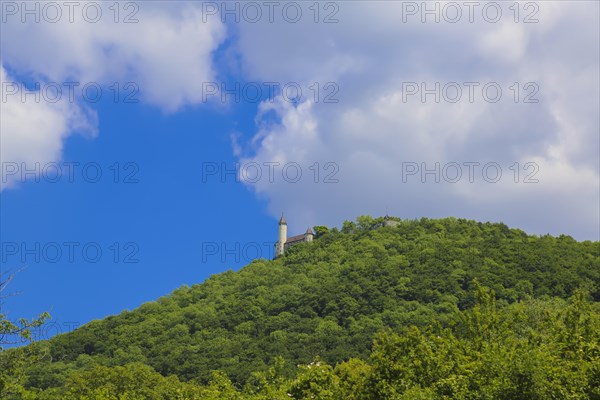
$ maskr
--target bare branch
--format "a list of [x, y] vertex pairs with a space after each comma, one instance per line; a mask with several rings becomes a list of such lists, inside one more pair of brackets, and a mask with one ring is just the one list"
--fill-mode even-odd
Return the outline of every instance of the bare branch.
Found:
[[[17, 274], [23, 271], [26, 267], [24, 266], [9, 274], [5, 281], [0, 281], [0, 293], [5, 290], [9, 283], [14, 279]], [[0, 296], [0, 298], [5, 298], [11, 296], [12, 296], [15, 294], [6, 296]]]

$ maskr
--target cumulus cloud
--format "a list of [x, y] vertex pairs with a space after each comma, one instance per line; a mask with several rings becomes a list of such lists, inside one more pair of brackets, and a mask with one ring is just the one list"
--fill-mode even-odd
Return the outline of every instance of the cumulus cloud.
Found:
[[101, 5], [100, 10], [102, 16], [96, 23], [89, 22], [96, 14], [89, 11], [84, 15], [84, 2], [73, 11], [72, 23], [66, 8], [57, 23], [50, 23], [43, 12], [39, 24], [30, 16], [22, 23], [20, 12], [13, 16], [6, 16], [7, 20], [4, 24], [2, 41], [4, 62], [13, 68], [52, 81], [63, 82], [73, 79], [81, 83], [94, 82], [105, 84], [133, 82], [138, 85], [143, 100], [171, 112], [185, 105], [202, 102], [202, 84], [215, 79], [215, 73], [212, 63], [212, 54], [226, 36], [225, 26], [216, 18], [202, 15], [201, 7], [192, 2], [132, 2], [124, 9], [121, 3], [118, 15], [115, 11], [114, 4], [93, 2]]
[[[328, 25], [307, 21], [296, 24], [247, 24], [240, 28], [239, 46], [249, 79], [296, 81], [308, 86], [313, 82], [336, 81], [340, 88], [339, 104], [309, 101], [271, 108], [278, 122], [259, 129], [248, 142], [243, 162], [294, 161], [307, 168], [315, 162], [337, 162], [339, 183], [313, 183], [312, 177], [291, 183], [284, 180], [247, 182], [254, 190], [269, 201], [269, 208], [274, 217], [283, 210], [300, 224], [336, 224], [360, 214], [380, 215], [386, 211], [404, 218], [453, 216], [505, 222], [533, 233], [570, 234], [580, 239], [599, 239], [599, 157], [598, 2], [537, 3], [539, 10], [526, 9], [522, 2], [517, 24], [508, 6], [503, 8], [504, 18], [493, 24], [476, 14], [473, 23], [465, 17], [458, 23], [422, 23], [421, 16], [404, 15], [401, 2], [340, 2], [339, 23]], [[448, 101], [449, 95], [437, 102], [434, 95], [407, 95], [409, 82], [425, 83], [427, 90], [453, 81], [463, 88], [463, 94], [457, 102]], [[481, 96], [486, 83], [494, 83], [503, 90], [499, 102]], [[462, 179], [452, 183], [451, 168], [454, 162], [462, 166]], [[435, 182], [435, 174], [421, 175], [423, 166], [434, 170], [440, 164], [440, 183]], [[479, 82], [471, 102], [464, 82]], [[472, 182], [467, 178], [469, 162], [479, 162]], [[539, 23], [523, 24], [523, 18], [533, 12]], [[502, 169], [502, 177], [496, 183], [493, 172], [496, 165]], [[418, 173], [406, 175], [412, 163], [419, 166]], [[483, 173], [482, 168], [490, 162], [491, 167]], [[295, 120], [311, 122], [307, 127]]]
[[50, 163], [57, 161], [61, 158], [64, 139], [74, 132], [90, 136], [94, 136], [97, 132], [97, 116], [95, 112], [86, 107], [75, 104], [65, 97], [53, 102], [44, 101], [41, 94], [25, 90], [22, 86], [14, 84], [15, 80], [9, 76], [0, 62], [0, 96], [2, 100], [2, 117], [0, 123], [0, 155], [2, 174], [0, 182], [0, 191], [32, 177], [26, 171], [40, 171]]
[[[10, 78], [2, 68], [3, 91], [17, 85], [19, 91], [9, 95], [2, 105], [2, 162], [45, 163], [60, 160], [63, 141], [70, 135], [77, 132], [95, 132], [96, 116], [88, 107], [83, 88], [87, 85], [100, 85], [104, 93], [114, 93], [116, 84], [122, 97], [128, 95], [170, 113], [187, 106], [203, 103], [207, 99], [203, 96], [204, 84], [216, 80], [216, 72], [212, 64], [212, 54], [226, 36], [225, 25], [215, 17], [203, 15], [200, 5], [194, 2], [137, 2], [119, 3], [97, 2], [38, 2], [30, 3], [4, 2], [3, 7], [2, 35], [0, 41], [4, 66], [12, 73]], [[55, 85], [64, 90], [60, 101], [50, 103], [44, 94], [38, 102], [31, 95], [25, 103], [20, 100], [20, 93], [27, 91], [21, 82], [28, 82], [28, 88], [38, 84], [43, 88]], [[70, 98], [69, 85], [74, 88]], [[8, 180], [2, 188], [10, 186]]]

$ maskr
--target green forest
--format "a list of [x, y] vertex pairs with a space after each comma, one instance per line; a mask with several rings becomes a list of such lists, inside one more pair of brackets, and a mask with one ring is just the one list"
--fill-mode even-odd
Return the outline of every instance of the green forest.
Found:
[[[169, 295], [121, 314], [90, 322], [72, 332], [0, 352], [0, 399], [158, 400], [163, 399], [349, 399], [600, 399], [600, 242], [579, 242], [568, 236], [530, 235], [501, 223], [484, 223], [456, 218], [408, 220], [396, 219], [398, 226], [383, 226], [384, 219], [361, 216], [355, 222], [345, 221], [341, 229], [315, 226], [316, 240], [291, 247], [284, 256], [274, 260], [257, 259], [239, 270], [216, 274], [200, 284], [178, 288]], [[46, 320], [47, 314], [36, 320], [9, 322], [0, 315], [0, 336], [9, 333], [29, 336], [29, 331]]]

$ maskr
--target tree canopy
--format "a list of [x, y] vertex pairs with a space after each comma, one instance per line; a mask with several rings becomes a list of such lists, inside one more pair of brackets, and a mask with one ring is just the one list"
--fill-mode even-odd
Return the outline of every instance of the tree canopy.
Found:
[[290, 247], [284, 256], [274, 260], [258, 259], [236, 272], [230, 271], [215, 275], [198, 285], [180, 288], [167, 296], [133, 310], [87, 324], [74, 331], [31, 346], [0, 353], [0, 362], [33, 349], [45, 355], [26, 366], [19, 398], [62, 399], [280, 399], [491, 399], [600, 398], [599, 300], [600, 266], [599, 242], [578, 242], [568, 236], [533, 236], [505, 225], [450, 218], [443, 219], [399, 220], [397, 227], [383, 226], [383, 219], [364, 216], [345, 222], [341, 230], [318, 226], [315, 241]]

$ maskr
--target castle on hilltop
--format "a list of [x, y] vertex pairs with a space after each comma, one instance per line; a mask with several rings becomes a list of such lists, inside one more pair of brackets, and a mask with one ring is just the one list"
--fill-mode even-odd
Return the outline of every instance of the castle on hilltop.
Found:
[[[312, 229], [308, 228], [304, 234], [293, 236], [287, 239], [287, 224], [283, 215], [283, 213], [279, 221], [278, 234], [278, 240], [275, 244], [275, 258], [282, 256], [288, 248], [302, 242], [309, 242], [313, 241], [314, 235]], [[395, 227], [399, 225], [399, 221], [393, 219], [386, 213], [385, 217], [383, 217], [383, 224], [377, 226], [391, 227]]]
[[278, 240], [275, 244], [275, 258], [282, 256], [288, 248], [302, 242], [310, 242], [314, 239], [314, 235], [311, 228], [308, 228], [306, 232], [303, 234], [287, 238], [287, 224], [283, 215], [283, 213], [279, 221], [278, 234]]
[[392, 220], [386, 212], [386, 216], [385, 214], [383, 225], [387, 227], [395, 227], [399, 225], [399, 222], [393, 219]]

